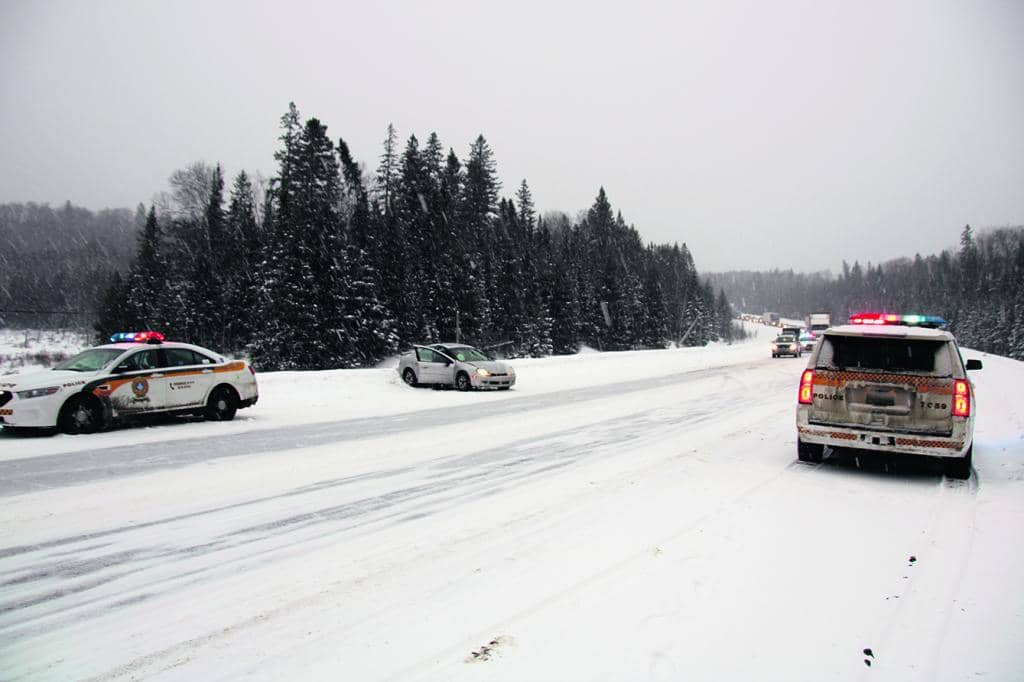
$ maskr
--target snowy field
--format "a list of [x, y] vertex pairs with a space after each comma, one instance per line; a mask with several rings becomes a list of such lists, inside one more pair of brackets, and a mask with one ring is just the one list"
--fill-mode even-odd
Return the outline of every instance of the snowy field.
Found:
[[0, 680], [285, 680], [1021, 680], [1024, 673], [1024, 415], [1016, 390], [1024, 381], [1024, 363], [976, 353], [986, 368], [971, 375], [978, 385], [975, 473], [968, 481], [947, 480], [928, 462], [900, 462], [893, 471], [844, 459], [812, 465], [795, 462], [794, 403], [803, 359], [771, 359], [768, 343], [778, 330], [759, 327], [760, 338], [738, 345], [514, 361], [519, 385], [511, 392], [470, 394], [407, 388], [392, 369], [260, 374], [261, 401], [228, 424], [187, 420], [76, 437], [0, 437]]
[[79, 331], [65, 330], [45, 330], [0, 328], [0, 375], [18, 372], [25, 372], [49, 367], [63, 359], [93, 344], [92, 338], [87, 334]]

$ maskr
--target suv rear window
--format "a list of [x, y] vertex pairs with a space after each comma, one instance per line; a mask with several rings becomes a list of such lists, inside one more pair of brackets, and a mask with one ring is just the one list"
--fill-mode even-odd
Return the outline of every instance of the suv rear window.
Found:
[[841, 370], [870, 370], [900, 373], [927, 374], [938, 376], [952, 376], [950, 355], [946, 348], [947, 341], [933, 340], [826, 335], [818, 359], [817, 368]]

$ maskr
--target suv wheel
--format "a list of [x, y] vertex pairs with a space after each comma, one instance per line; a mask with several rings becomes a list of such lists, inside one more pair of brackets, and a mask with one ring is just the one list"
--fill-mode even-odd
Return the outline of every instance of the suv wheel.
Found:
[[963, 480], [969, 479], [970, 475], [972, 460], [973, 444], [963, 457], [945, 459], [944, 464], [944, 472], [947, 477]]
[[799, 438], [797, 444], [797, 454], [800, 461], [817, 463], [822, 461], [823, 457], [823, 452], [824, 446], [820, 444], [803, 443]]

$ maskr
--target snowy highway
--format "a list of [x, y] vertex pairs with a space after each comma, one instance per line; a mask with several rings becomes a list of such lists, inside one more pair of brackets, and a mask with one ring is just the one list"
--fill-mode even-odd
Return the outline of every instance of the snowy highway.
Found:
[[230, 423], [180, 421], [80, 437], [0, 438], [0, 680], [234, 679], [473, 680], [901, 680], [1020, 679], [1024, 672], [1024, 411], [1009, 397], [1024, 380], [1024, 364], [988, 355], [976, 376], [978, 411], [974, 475], [967, 481], [948, 480], [929, 462], [877, 463], [838, 458], [812, 466], [795, 461], [794, 402], [803, 359], [771, 359], [766, 337], [730, 347], [584, 355], [515, 362], [520, 384], [508, 393], [469, 394], [406, 388], [391, 369], [261, 375], [261, 402]]

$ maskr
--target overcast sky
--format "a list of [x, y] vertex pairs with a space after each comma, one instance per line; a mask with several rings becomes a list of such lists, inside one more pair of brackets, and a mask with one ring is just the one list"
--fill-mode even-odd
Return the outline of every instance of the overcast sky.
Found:
[[591, 205], [600, 185], [647, 242], [687, 242], [700, 270], [791, 268], [806, 271], [941, 250], [956, 243], [961, 228], [1024, 224], [1024, 1], [680, 2], [369, 2], [31, 2], [0, 0], [0, 202], [71, 202], [91, 208], [134, 206], [166, 188], [170, 173], [197, 160], [222, 163], [230, 177], [242, 169], [273, 175], [279, 118], [294, 100], [304, 117], [319, 117], [333, 139], [343, 137], [362, 164], [375, 168], [388, 122], [423, 141], [432, 130], [462, 158], [481, 132], [494, 150], [506, 196], [527, 178], [539, 209], [576, 212]]

